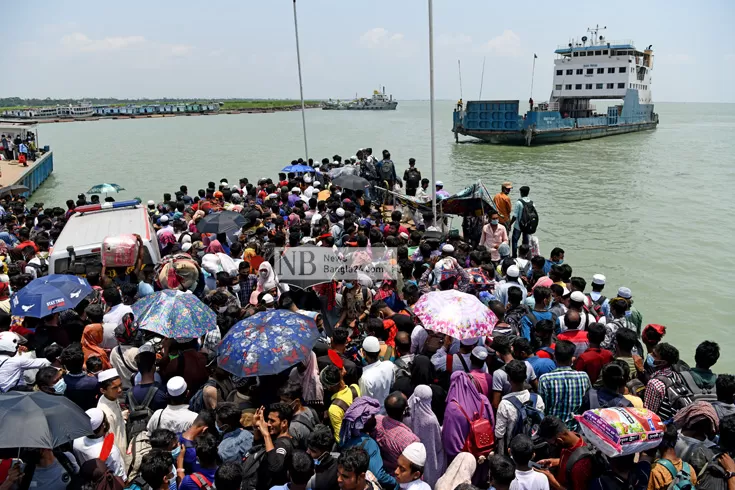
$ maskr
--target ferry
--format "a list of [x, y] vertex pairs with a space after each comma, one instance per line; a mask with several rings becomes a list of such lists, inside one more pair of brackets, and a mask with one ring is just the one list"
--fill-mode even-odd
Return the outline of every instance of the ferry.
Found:
[[398, 102], [392, 99], [392, 95], [388, 96], [385, 93], [385, 86], [382, 93], [376, 89], [373, 93], [372, 98], [368, 99], [364, 98], [356, 98], [351, 101], [329, 100], [323, 104], [323, 110], [396, 110]]
[[[626, 133], [656, 129], [659, 122], [652, 100], [651, 73], [653, 69], [653, 56], [652, 44], [642, 50], [636, 48], [633, 40], [609, 41], [599, 34], [600, 28], [588, 29], [591, 39], [584, 36], [558, 48], [555, 52], [553, 87], [549, 102], [536, 104], [529, 98], [529, 109], [523, 116], [519, 115], [519, 100], [485, 100], [469, 101], [463, 106], [461, 99], [455, 107], [453, 114], [453, 132], [458, 143], [460, 135], [470, 136], [492, 144], [527, 146], [584, 140]], [[622, 100], [622, 102], [608, 107], [606, 112], [599, 114], [591, 103], [592, 100]]]
[[[83, 102], [78, 105], [72, 105], [70, 104], [65, 106], [59, 105], [55, 107], [42, 107], [28, 110], [28, 117], [39, 119], [73, 118], [82, 118], [91, 116], [94, 112], [94, 111], [90, 103]], [[3, 114], [7, 116], [14, 114]]]

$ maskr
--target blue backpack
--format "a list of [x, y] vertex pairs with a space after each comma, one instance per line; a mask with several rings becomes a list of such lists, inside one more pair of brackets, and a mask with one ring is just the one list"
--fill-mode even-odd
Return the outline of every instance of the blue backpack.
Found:
[[515, 396], [508, 398], [515, 408], [518, 416], [511, 432], [509, 440], [519, 434], [524, 434], [533, 439], [534, 436], [538, 430], [539, 425], [544, 417], [544, 412], [537, 408], [538, 395], [531, 392], [529, 401], [522, 403], [519, 398]]
[[656, 462], [667, 469], [671, 475], [673, 479], [669, 486], [667, 488], [670, 490], [692, 490], [696, 488], [691, 481], [692, 467], [687, 463], [682, 461], [682, 469], [678, 472], [673, 464], [673, 463], [666, 459], [660, 459]]

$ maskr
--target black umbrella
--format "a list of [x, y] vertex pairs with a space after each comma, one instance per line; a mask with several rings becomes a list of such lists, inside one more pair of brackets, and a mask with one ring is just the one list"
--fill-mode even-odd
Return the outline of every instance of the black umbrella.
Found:
[[69, 399], [63, 396], [56, 396], [41, 392], [9, 392], [0, 395], [0, 448], [41, 448], [52, 449], [80, 437], [91, 435], [90, 419], [82, 409]]
[[24, 193], [29, 192], [29, 188], [25, 186], [14, 184], [16, 185], [11, 185], [3, 187], [0, 187], [0, 198], [8, 195], [18, 195]]
[[240, 229], [246, 222], [245, 218], [239, 213], [231, 211], [220, 211], [222, 212], [212, 213], [202, 218], [197, 224], [197, 230], [202, 233], [216, 233], [214, 234], [225, 233]]
[[355, 190], [363, 190], [369, 187], [370, 185], [369, 181], [361, 177], [354, 175], [340, 175], [340, 176], [332, 180], [332, 184], [346, 189]]

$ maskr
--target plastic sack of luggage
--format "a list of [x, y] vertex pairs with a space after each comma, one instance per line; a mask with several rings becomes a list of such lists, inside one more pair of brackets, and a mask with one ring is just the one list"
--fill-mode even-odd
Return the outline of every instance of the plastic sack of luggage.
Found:
[[155, 271], [156, 285], [162, 289], [174, 289], [184, 291], [192, 291], [196, 290], [200, 279], [201, 271], [199, 266], [196, 261], [186, 254], [176, 254], [171, 256], [167, 256], [163, 258], [162, 262], [157, 265]]
[[649, 410], [625, 407], [615, 407], [590, 410], [581, 415], [575, 416], [581, 427], [582, 433], [586, 439], [608, 457], [624, 456], [655, 448], [660, 444], [665, 428], [659, 416]]
[[109, 236], [104, 238], [102, 246], [102, 259], [105, 266], [110, 267], [126, 267], [135, 265], [137, 259], [139, 248], [139, 244], [137, 238], [133, 235], [121, 235], [117, 236]]

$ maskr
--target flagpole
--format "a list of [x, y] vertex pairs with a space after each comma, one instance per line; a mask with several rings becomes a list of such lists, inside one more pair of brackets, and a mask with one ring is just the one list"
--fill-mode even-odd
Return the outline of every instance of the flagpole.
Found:
[[305, 117], [305, 107], [303, 91], [303, 86], [301, 68], [300, 54], [298, 30], [296, 4], [296, 0], [293, 0], [293, 7], [294, 23], [296, 44], [297, 58], [301, 104], [301, 109], [303, 133], [305, 153], [305, 159], [308, 164], [308, 154], [307, 137]]
[[484, 78], [485, 63], [486, 59], [487, 58], [483, 57], [483, 63], [481, 77], [480, 91], [479, 95], [478, 100], [482, 100], [482, 93]]
[[434, 65], [433, 42], [433, 0], [428, 0], [429, 39], [429, 58], [430, 80], [430, 129], [431, 151], [431, 169], [432, 191], [432, 210], [434, 217], [434, 224], [436, 227], [437, 219], [437, 206], [435, 156], [435, 122], [434, 99]]
[[530, 93], [530, 97], [532, 100], [533, 96], [533, 86], [534, 82], [535, 66], [535, 61], [537, 57], [538, 56], [534, 53], [533, 63], [532, 70], [532, 75]]

